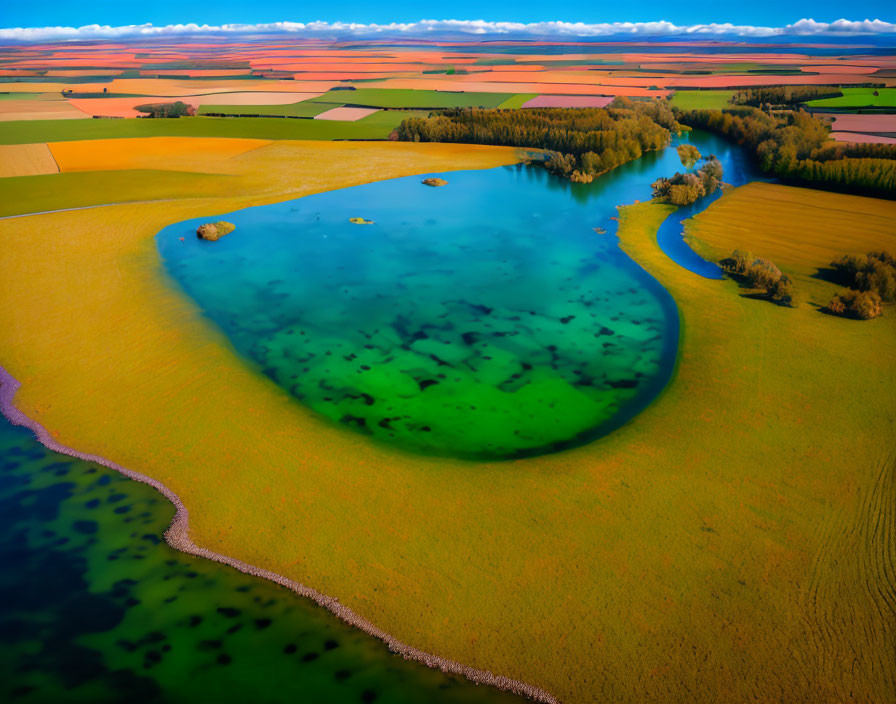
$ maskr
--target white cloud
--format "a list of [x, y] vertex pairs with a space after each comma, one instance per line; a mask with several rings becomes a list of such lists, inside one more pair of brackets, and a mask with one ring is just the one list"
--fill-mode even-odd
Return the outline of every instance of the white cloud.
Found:
[[203, 35], [287, 34], [303, 36], [372, 36], [423, 36], [437, 34], [463, 35], [532, 36], [563, 38], [613, 36], [726, 35], [750, 37], [768, 37], [792, 35], [865, 35], [896, 34], [896, 24], [875, 19], [856, 21], [842, 19], [829, 23], [803, 19], [783, 27], [770, 27], [721, 23], [690, 25], [676, 25], [668, 21], [642, 22], [587, 23], [555, 21], [526, 23], [450, 19], [446, 20], [424, 20], [410, 23], [364, 24], [336, 22], [282, 22], [259, 24], [200, 25], [195, 23], [155, 26], [151, 24], [112, 26], [92, 24], [80, 27], [62, 27], [0, 28], [0, 41], [25, 42]]

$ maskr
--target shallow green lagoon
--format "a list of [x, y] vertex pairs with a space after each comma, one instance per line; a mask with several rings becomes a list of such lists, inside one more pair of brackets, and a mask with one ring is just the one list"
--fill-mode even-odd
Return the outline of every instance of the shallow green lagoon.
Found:
[[[470, 457], [508, 457], [552, 451], [599, 436], [631, 418], [659, 392], [671, 373], [677, 341], [677, 312], [669, 295], [618, 248], [615, 233], [616, 205], [643, 196], [655, 174], [667, 171], [668, 150], [623, 167], [589, 185], [572, 185], [529, 166], [443, 174], [450, 184], [433, 189], [414, 177], [384, 181], [222, 215], [237, 226], [235, 232], [212, 244], [195, 238], [198, 219], [175, 224], [160, 232], [158, 243], [169, 272], [252, 361], [304, 404], [345, 427], [415, 451]], [[364, 218], [373, 224], [352, 224], [350, 218]]]
[[282, 588], [217, 564], [178, 553], [160, 541], [174, 508], [150, 487], [125, 479], [109, 469], [46, 451], [26, 430], [11, 427], [0, 417], [0, 590], [0, 701], [26, 704], [215, 703], [414, 704], [423, 703], [509, 704], [520, 700], [504, 692], [469, 683], [391, 654], [384, 644], [340, 622], [328, 612]]

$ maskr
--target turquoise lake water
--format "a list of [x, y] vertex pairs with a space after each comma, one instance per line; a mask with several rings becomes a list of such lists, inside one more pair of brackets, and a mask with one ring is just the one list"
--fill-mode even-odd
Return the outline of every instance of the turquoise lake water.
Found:
[[[650, 182], [682, 168], [675, 149], [646, 155], [587, 184], [571, 184], [536, 167], [518, 166], [443, 174], [447, 187], [422, 186], [420, 176], [383, 181], [174, 224], [158, 234], [158, 245], [168, 271], [245, 356], [300, 401], [340, 426], [416, 452], [476, 458], [525, 456], [558, 450], [602, 436], [634, 417], [660, 392], [670, 376], [676, 353], [679, 322], [674, 302], [663, 288], [620, 250], [615, 236], [617, 205], [650, 198]], [[703, 132], [689, 137], [704, 154], [718, 153], [728, 173], [739, 150]], [[213, 244], [194, 236], [198, 223], [219, 218], [235, 223], [236, 231]], [[350, 218], [363, 218], [372, 224], [352, 224]]]

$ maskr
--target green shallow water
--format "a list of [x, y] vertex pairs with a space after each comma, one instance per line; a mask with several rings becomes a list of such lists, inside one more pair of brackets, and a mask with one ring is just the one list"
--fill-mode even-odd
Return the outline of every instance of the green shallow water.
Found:
[[160, 540], [173, 514], [173, 507], [149, 487], [126, 479], [108, 469], [47, 451], [26, 430], [11, 427], [0, 417], [0, 590], [0, 701], [34, 704], [193, 703], [351, 703], [416, 704], [420, 702], [484, 704], [509, 704], [520, 700], [508, 694], [438, 672], [391, 654], [384, 644], [340, 622], [328, 612], [286, 590], [220, 565], [176, 552]]
[[[213, 244], [196, 238], [197, 219], [175, 224], [160, 232], [157, 240], [168, 271], [232, 340], [239, 351], [301, 402], [341, 426], [413, 451], [474, 458], [530, 455], [561, 449], [603, 435], [633, 417], [661, 391], [674, 366], [678, 329], [677, 312], [669, 294], [619, 250], [615, 236], [616, 205], [642, 197], [655, 173], [668, 171], [667, 153], [642, 158], [588, 185], [570, 185], [539, 169], [520, 166], [445, 174], [449, 185], [432, 189], [413, 177], [384, 181], [221, 215], [236, 225], [236, 231]], [[353, 216], [373, 220], [372, 224], [351, 224]]]

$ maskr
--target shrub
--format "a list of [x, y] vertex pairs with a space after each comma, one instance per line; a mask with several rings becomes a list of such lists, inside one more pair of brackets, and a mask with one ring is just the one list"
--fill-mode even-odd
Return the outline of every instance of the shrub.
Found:
[[719, 264], [724, 271], [738, 278], [749, 288], [762, 290], [766, 298], [780, 305], [791, 307], [797, 307], [797, 298], [792, 281], [771, 261], [763, 258], [755, 258], [750, 252], [735, 250], [730, 256], [720, 260]]
[[770, 261], [762, 258], [757, 258], [744, 270], [744, 275], [748, 284], [753, 288], [768, 289], [782, 278], [782, 273], [778, 267]]
[[731, 256], [721, 259], [719, 262], [720, 267], [725, 271], [732, 274], [743, 275], [754, 259], [754, 256], [748, 251], [734, 250]]
[[701, 159], [701, 155], [699, 151], [695, 146], [688, 144], [682, 144], [677, 147], [677, 151], [682, 164], [687, 168], [691, 168], [695, 163]]
[[723, 171], [721, 164], [714, 155], [705, 158], [705, 164], [695, 173], [676, 173], [670, 178], [660, 178], [652, 184], [653, 197], [679, 206], [691, 204], [701, 197], [714, 192], [721, 184], [721, 179]]
[[796, 307], [797, 301], [794, 287], [789, 277], [783, 275], [767, 289], [767, 294], [771, 300], [781, 305], [788, 307]]
[[881, 298], [876, 291], [868, 291], [848, 290], [834, 296], [827, 307], [827, 311], [833, 314], [847, 317], [851, 317], [866, 320], [880, 316], [882, 312]]
[[844, 285], [858, 290], [875, 292], [884, 301], [896, 301], [896, 258], [884, 251], [880, 251], [858, 256], [852, 255], [847, 255], [831, 263], [834, 269], [836, 280]]
[[706, 194], [705, 189], [699, 177], [694, 174], [684, 174], [680, 183], [671, 183], [665, 196], [671, 204], [681, 206], [690, 204]]

